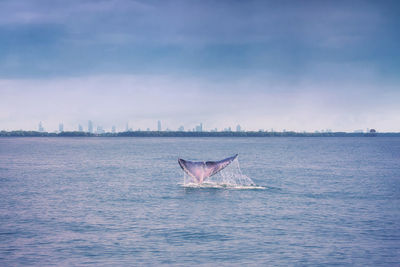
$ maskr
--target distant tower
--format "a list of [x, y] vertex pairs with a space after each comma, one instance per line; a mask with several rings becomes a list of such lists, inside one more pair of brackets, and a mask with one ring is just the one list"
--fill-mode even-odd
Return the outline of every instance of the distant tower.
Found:
[[88, 131], [89, 133], [93, 133], [93, 124], [91, 120], [89, 120], [88, 123]]
[[115, 133], [116, 131], [116, 127], [114, 126], [112, 126], [112, 133]]
[[129, 130], [129, 125], [130, 124], [126, 123], [126, 132], [130, 131]]
[[158, 131], [162, 131], [161, 124], [160, 120], [158, 120], [158, 128], [157, 126]]
[[203, 126], [201, 122], [199, 125], [195, 126], [195, 131], [198, 132], [202, 132], [203, 130]]
[[59, 126], [59, 132], [63, 132], [64, 131], [64, 127], [63, 123], [60, 123]]
[[97, 126], [97, 130], [96, 133], [100, 134], [104, 133], [103, 127], [101, 126]]
[[44, 129], [42, 125], [42, 122], [39, 122], [38, 129], [39, 132], [44, 132]]
[[83, 128], [81, 124], [78, 125], [78, 130], [79, 132], [83, 132]]
[[238, 125], [236, 127], [236, 132], [241, 132], [241, 127], [242, 126]]

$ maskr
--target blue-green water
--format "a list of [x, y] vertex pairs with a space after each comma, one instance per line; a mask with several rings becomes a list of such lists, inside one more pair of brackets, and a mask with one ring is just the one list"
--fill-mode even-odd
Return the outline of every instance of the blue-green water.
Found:
[[[38, 265], [93, 265], [97, 266], [176, 265], [184, 266], [195, 265], [227, 266], [258, 265], [355, 265], [359, 266], [400, 265], [400, 138], [1, 138], [0, 143], [0, 266]], [[242, 190], [181, 187], [183, 174], [177, 162], [178, 157], [193, 160], [218, 160], [238, 153], [242, 171], [265, 190]]]

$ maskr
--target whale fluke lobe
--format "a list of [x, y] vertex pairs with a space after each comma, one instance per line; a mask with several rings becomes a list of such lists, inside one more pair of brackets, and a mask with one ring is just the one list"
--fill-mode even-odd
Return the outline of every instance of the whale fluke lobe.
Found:
[[180, 166], [187, 174], [193, 178], [200, 184], [206, 179], [211, 176], [217, 173], [229, 165], [233, 161], [237, 158], [238, 154], [220, 161], [194, 162], [181, 159], [177, 159]]

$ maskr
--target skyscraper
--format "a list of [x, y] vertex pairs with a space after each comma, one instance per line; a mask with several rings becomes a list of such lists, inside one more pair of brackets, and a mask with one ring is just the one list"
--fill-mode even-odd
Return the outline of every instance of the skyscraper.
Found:
[[114, 126], [112, 126], [112, 133], [115, 133], [116, 131], [116, 127]]
[[158, 131], [162, 131], [161, 124], [160, 120], [158, 120], [158, 129], [157, 127]]
[[38, 129], [39, 132], [44, 132], [44, 129], [42, 125], [42, 122], [39, 122]]
[[105, 132], [103, 129], [103, 127], [99, 125], [98, 127], [97, 125], [97, 131], [96, 132], [97, 134], [101, 134]]
[[78, 130], [79, 132], [83, 132], [83, 128], [81, 124], [78, 125]]
[[88, 123], [88, 131], [89, 133], [93, 133], [93, 124], [91, 120], [89, 120]]
[[202, 132], [203, 130], [203, 126], [201, 122], [200, 124], [195, 127], [195, 131], [198, 132]]
[[59, 126], [59, 132], [63, 132], [64, 131], [64, 127], [63, 123], [60, 123]]
[[241, 132], [241, 126], [239, 125], [237, 125], [236, 130], [236, 132]]
[[178, 129], [178, 131], [183, 132], [184, 130], [184, 126], [180, 126]]

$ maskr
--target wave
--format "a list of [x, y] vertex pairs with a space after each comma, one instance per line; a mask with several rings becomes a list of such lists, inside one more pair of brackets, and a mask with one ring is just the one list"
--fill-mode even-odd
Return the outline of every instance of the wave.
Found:
[[233, 184], [219, 183], [205, 182], [201, 184], [196, 183], [192, 183], [178, 184], [181, 186], [185, 188], [207, 188], [222, 189], [226, 189], [245, 190], [255, 190], [253, 189], [262, 190], [267, 189], [267, 188], [262, 186], [256, 185], [245, 185]]

